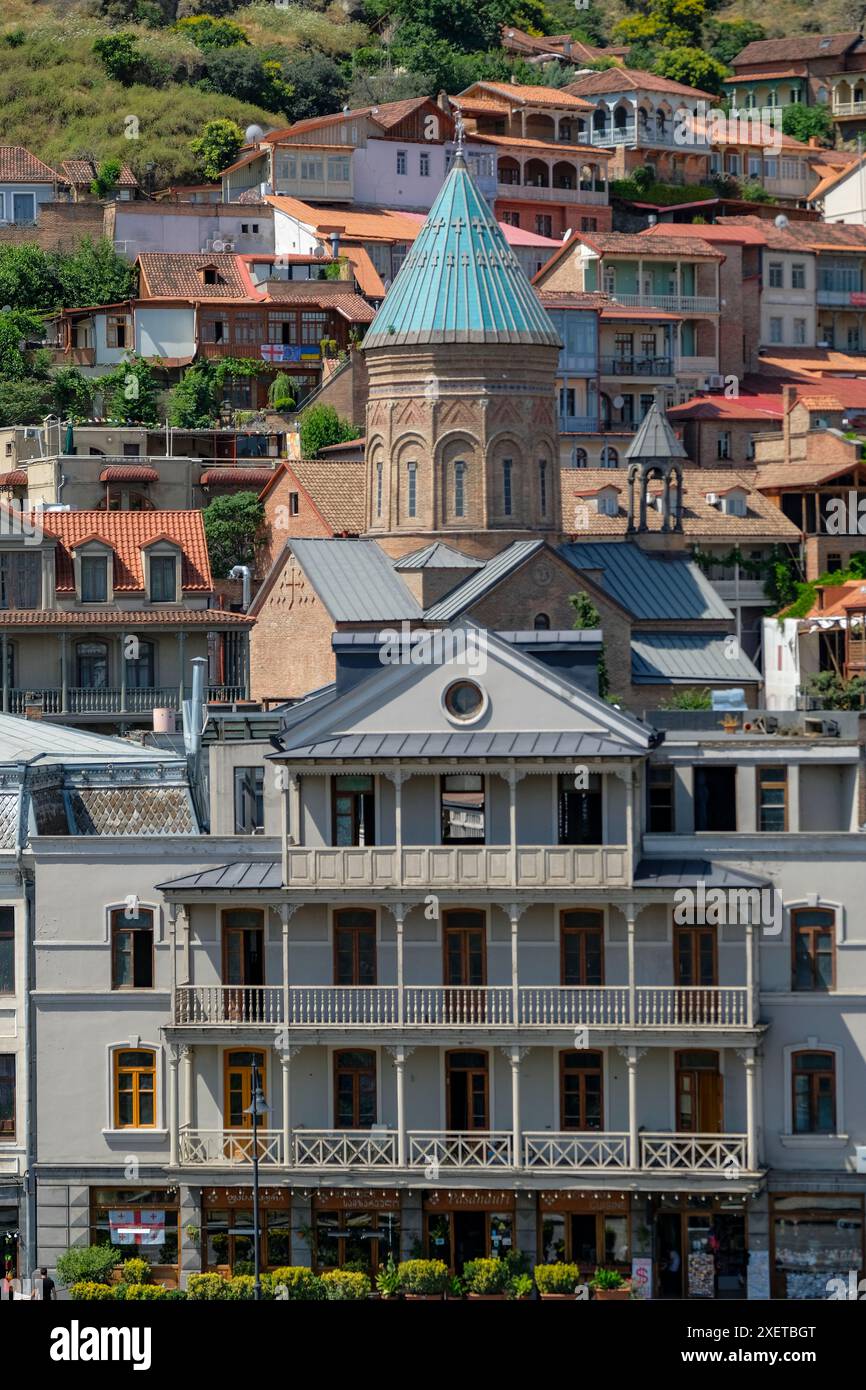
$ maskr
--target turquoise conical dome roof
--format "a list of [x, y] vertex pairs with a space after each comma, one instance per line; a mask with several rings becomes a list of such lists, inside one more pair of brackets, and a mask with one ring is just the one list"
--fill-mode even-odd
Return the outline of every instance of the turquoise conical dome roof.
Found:
[[391, 346], [459, 343], [560, 345], [558, 334], [507, 242], [487, 202], [478, 189], [459, 151], [421, 230], [364, 338], [364, 349]]

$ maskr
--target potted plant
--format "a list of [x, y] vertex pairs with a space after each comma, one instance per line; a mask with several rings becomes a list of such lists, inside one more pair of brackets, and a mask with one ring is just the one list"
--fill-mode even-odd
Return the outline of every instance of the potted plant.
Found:
[[326, 1300], [360, 1300], [368, 1298], [371, 1292], [371, 1283], [368, 1274], [343, 1268], [328, 1271], [321, 1276]]
[[400, 1263], [398, 1270], [400, 1287], [406, 1298], [412, 1300], [429, 1299], [442, 1300], [449, 1281], [448, 1268], [442, 1260], [414, 1259]]
[[400, 1273], [393, 1259], [393, 1255], [389, 1255], [386, 1263], [379, 1270], [376, 1276], [376, 1289], [382, 1299], [390, 1299], [398, 1297], [401, 1291]]
[[531, 1295], [533, 1288], [533, 1279], [528, 1273], [519, 1273], [511, 1276], [506, 1291], [506, 1296], [510, 1299], [522, 1299], [527, 1298]]
[[541, 1300], [574, 1300], [577, 1288], [581, 1282], [580, 1270], [576, 1264], [568, 1263], [556, 1263], [535, 1266], [533, 1273]]
[[507, 1295], [507, 1290], [510, 1277], [510, 1272], [506, 1262], [498, 1258], [484, 1258], [467, 1262], [464, 1267], [463, 1276], [469, 1298], [479, 1300], [504, 1299]]
[[630, 1299], [632, 1293], [631, 1282], [627, 1280], [615, 1269], [601, 1267], [596, 1269], [594, 1276], [590, 1283], [594, 1298], [599, 1300], [620, 1301], [626, 1301]]

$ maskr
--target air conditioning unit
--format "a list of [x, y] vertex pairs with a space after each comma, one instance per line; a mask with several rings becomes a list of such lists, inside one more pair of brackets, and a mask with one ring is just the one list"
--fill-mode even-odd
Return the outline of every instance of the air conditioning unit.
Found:
[[866, 1145], [857, 1145], [854, 1150], [855, 1162], [855, 1171], [859, 1174], [866, 1174]]
[[222, 252], [226, 250], [226, 243], [223, 241], [218, 239], [211, 242], [209, 249], [215, 252]]
[[719, 494], [712, 492], [706, 494], [706, 500], [709, 505], [716, 506], [720, 503], [720, 498]]
[[235, 248], [235, 242], [230, 240], [220, 242], [221, 249], [226, 252], [233, 252]]
[[708, 379], [710, 390], [719, 389], [723, 389], [725, 384], [725, 379], [723, 375], [719, 374], [712, 374]]

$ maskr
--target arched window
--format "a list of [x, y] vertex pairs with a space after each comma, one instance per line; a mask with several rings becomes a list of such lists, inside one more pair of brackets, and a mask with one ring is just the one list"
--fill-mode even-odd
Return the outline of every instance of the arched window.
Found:
[[618, 466], [619, 462], [618, 450], [611, 446], [604, 446], [601, 453], [600, 467], [613, 468]]
[[794, 991], [826, 991], [834, 988], [835, 962], [835, 915], [832, 910], [815, 908], [803, 908], [792, 911], [793, 985]]
[[140, 1048], [117, 1050], [114, 1054], [114, 1123], [116, 1128], [153, 1128], [156, 1123], [156, 1055], [153, 1049]]
[[792, 1054], [792, 1125], [794, 1134], [831, 1134], [836, 1132], [836, 1074], [834, 1053], [822, 1051], [803, 1051]]
[[458, 460], [454, 465], [454, 517], [461, 518], [465, 516], [465, 479], [466, 463]]
[[77, 685], [81, 688], [94, 689], [106, 689], [109, 683], [109, 664], [107, 643], [99, 641], [78, 643], [76, 650]]
[[411, 461], [407, 466], [408, 483], [407, 490], [407, 515], [411, 518], [415, 518], [417, 511], [417, 464]]
[[126, 664], [126, 686], [131, 689], [151, 689], [155, 684], [154, 643], [147, 641], [136, 641], [134, 651], [128, 656], [124, 653]]
[[598, 1130], [603, 1129], [603, 1074], [602, 1055], [599, 1051], [561, 1052], [560, 1063], [561, 1073], [561, 1125], [563, 1130], [575, 1130], [579, 1131]]
[[534, 624], [534, 630], [550, 630], [551, 626], [550, 618], [547, 613], [541, 612], [535, 615]]
[[539, 484], [539, 503], [540, 513], [542, 517], [546, 517], [548, 508], [547, 503], [547, 461], [543, 459], [538, 460]]
[[586, 468], [588, 465], [588, 460], [587, 451], [581, 447], [576, 446], [572, 449], [571, 456], [571, 466], [575, 468]]
[[376, 514], [377, 518], [381, 518], [382, 514], [383, 496], [383, 466], [382, 462], [378, 462], [376, 466]]
[[502, 461], [503, 514], [507, 516], [512, 516], [512, 461], [509, 457]]
[[153, 910], [137, 907], [134, 916], [129, 908], [119, 908], [111, 912], [112, 972], [112, 989], [152, 988], [154, 983], [153, 958], [154, 934]]

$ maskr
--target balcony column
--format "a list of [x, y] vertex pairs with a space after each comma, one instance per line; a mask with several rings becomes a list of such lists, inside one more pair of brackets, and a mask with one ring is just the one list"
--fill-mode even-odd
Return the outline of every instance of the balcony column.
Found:
[[291, 1022], [290, 1009], [289, 945], [289, 921], [295, 910], [294, 906], [287, 904], [281, 904], [279, 909], [281, 921], [282, 956], [283, 998], [283, 1022], [284, 1028], [288, 1028]]
[[415, 1049], [399, 1045], [388, 1049], [394, 1061], [396, 1077], [397, 1127], [397, 1164], [400, 1169], [405, 1169], [407, 1165], [407, 1141], [405, 1095], [405, 1062]]
[[513, 1025], [517, 1026], [520, 1021], [519, 979], [518, 966], [518, 926], [520, 918], [524, 910], [525, 904], [511, 903], [508, 908], [510, 924], [511, 960], [512, 1016]]
[[508, 769], [506, 777], [509, 793], [509, 850], [511, 885], [516, 888], [518, 879], [517, 852], [518, 854], [517, 827], [516, 787], [518, 781], [521, 780], [517, 771], [513, 766]]
[[395, 836], [396, 858], [396, 879], [398, 886], [402, 886], [403, 880], [403, 856], [402, 811], [402, 788], [404, 777], [403, 771], [398, 769], [388, 775], [393, 782], [395, 790]]
[[178, 1020], [178, 1008], [176, 995], [177, 983], [177, 959], [176, 955], [177, 937], [177, 921], [178, 909], [176, 903], [170, 903], [168, 910], [170, 962], [171, 1012], [171, 1019], [176, 1024]]
[[178, 1161], [179, 1129], [180, 1119], [179, 1114], [178, 1073], [180, 1054], [180, 1048], [175, 1045], [171, 1045], [168, 1050], [169, 1058], [169, 1084], [168, 1089], [169, 1111], [169, 1164], [173, 1167], [177, 1165]]
[[628, 904], [626, 908], [627, 924], [627, 958], [628, 980], [628, 1022], [630, 1026], [635, 1026], [637, 1020], [636, 999], [635, 945], [636, 937], [636, 911], [633, 904]]
[[185, 653], [186, 633], [180, 630], [177, 634], [178, 656], [178, 709], [182, 710], [183, 703], [185, 696]]
[[120, 635], [120, 651], [119, 655], [120, 673], [120, 712], [126, 711], [127, 687], [127, 662], [126, 658], [127, 646], [127, 634], [123, 631]]
[[402, 1029], [404, 1021], [404, 922], [406, 907], [403, 902], [392, 903], [391, 911], [394, 918], [396, 930], [396, 970], [397, 992], [397, 1023]]
[[180, 1107], [180, 1119], [181, 1127], [192, 1128], [194, 1121], [194, 1047], [183, 1043], [180, 1048], [180, 1072], [179, 1085]]
[[617, 1049], [627, 1062], [628, 1080], [629, 1151], [629, 1166], [636, 1171], [640, 1167], [637, 1097], [637, 1064], [646, 1052], [646, 1048], [630, 1046]]
[[0, 660], [2, 660], [2, 707], [3, 713], [9, 713], [9, 683], [8, 660], [8, 638], [7, 634], [4, 630], [0, 637]]
[[181, 905], [178, 910], [177, 922], [179, 951], [180, 957], [178, 964], [177, 977], [176, 983], [187, 986], [190, 982], [189, 953], [189, 925], [188, 912], [185, 905]]
[[67, 647], [67, 634], [65, 631], [60, 633], [60, 658], [61, 680], [61, 713], [68, 713], [68, 670]]
[[758, 1167], [757, 1150], [757, 1064], [754, 1048], [738, 1050], [738, 1055], [743, 1062], [746, 1074], [747, 1150], [747, 1169], [753, 1173]]
[[754, 1027], [755, 1017], [755, 953], [754, 946], [755, 940], [754, 925], [750, 919], [745, 926], [746, 968], [746, 1023], [749, 1028]]
[[502, 1052], [511, 1066], [512, 1088], [512, 1165], [516, 1170], [522, 1168], [521, 1139], [520, 1067], [523, 1058], [528, 1054], [530, 1048], [514, 1046], [509, 1048], [503, 1048]]
[[282, 1138], [284, 1166], [291, 1167], [293, 1159], [292, 1149], [293, 1145], [293, 1135], [291, 1119], [291, 1063], [293, 1059], [301, 1051], [301, 1046], [287, 1046], [278, 1052], [281, 1068], [282, 1095], [281, 1093], [283, 1127]]
[[241, 640], [242, 644], [243, 665], [244, 673], [244, 694], [243, 699], [250, 700], [251, 678], [251, 656], [249, 630], [243, 632]]

